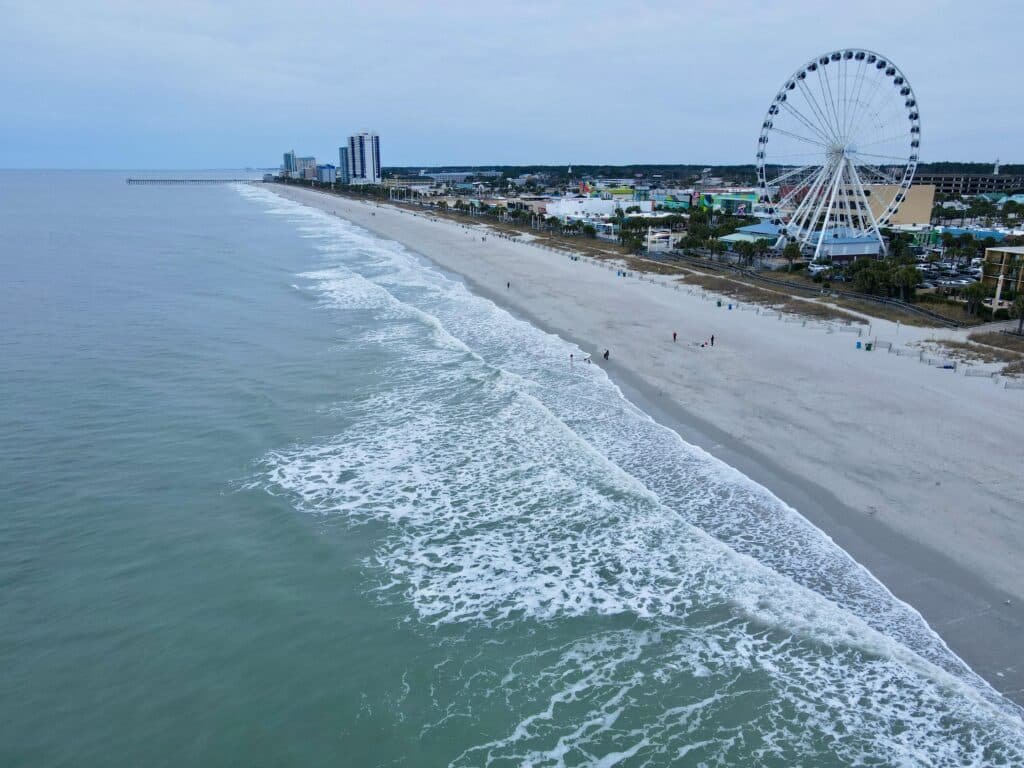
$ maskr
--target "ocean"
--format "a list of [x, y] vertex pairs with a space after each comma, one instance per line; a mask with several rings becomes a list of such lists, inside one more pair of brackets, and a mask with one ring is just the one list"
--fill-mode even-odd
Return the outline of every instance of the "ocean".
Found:
[[576, 346], [514, 317], [409, 250], [335, 217], [283, 200], [260, 186], [130, 187], [114, 172], [2, 172], [0, 184], [0, 765], [11, 766], [293, 765], [298, 766], [1014, 766], [1024, 764], [1021, 713], [964, 665], [914, 612], [783, 501], [645, 415]]

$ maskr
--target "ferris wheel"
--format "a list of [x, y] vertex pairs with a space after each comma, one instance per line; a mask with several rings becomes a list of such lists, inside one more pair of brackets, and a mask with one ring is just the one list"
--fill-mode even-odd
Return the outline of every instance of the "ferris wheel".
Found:
[[756, 156], [760, 206], [780, 232], [776, 247], [794, 241], [817, 258], [830, 238], [876, 240], [883, 253], [886, 248], [880, 229], [886, 226], [908, 194], [919, 158], [920, 122], [916, 97], [905, 75], [886, 57], [862, 49], [846, 49], [820, 55], [795, 71], [774, 96], [762, 125]]

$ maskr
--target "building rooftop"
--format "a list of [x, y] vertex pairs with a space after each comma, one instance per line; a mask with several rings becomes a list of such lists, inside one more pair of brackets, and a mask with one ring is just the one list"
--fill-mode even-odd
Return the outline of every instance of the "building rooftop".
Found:
[[753, 235], [768, 236], [777, 236], [779, 233], [779, 227], [768, 221], [763, 221], [756, 224], [740, 227], [737, 232]]
[[757, 242], [766, 239], [767, 235], [760, 235], [752, 234], [740, 231], [738, 231], [731, 234], [720, 237], [719, 240], [727, 243], [750, 242]]
[[996, 251], [1013, 254], [1024, 255], [1024, 246], [994, 246], [986, 249], [986, 252], [991, 251]]

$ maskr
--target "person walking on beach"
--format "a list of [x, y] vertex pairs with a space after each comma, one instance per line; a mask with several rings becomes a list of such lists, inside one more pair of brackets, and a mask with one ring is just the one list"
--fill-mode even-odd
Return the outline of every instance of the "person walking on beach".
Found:
[[677, 340], [677, 332], [673, 331], [672, 336], [674, 344]]
[[510, 290], [510, 282], [507, 282], [507, 290]]
[[710, 344], [713, 348], [714, 344], [714, 340], [715, 338], [713, 334], [712, 334], [710, 338]]
[[606, 349], [603, 354], [603, 358], [606, 362], [607, 361], [609, 360], [609, 356], [610, 354], [608, 349]]

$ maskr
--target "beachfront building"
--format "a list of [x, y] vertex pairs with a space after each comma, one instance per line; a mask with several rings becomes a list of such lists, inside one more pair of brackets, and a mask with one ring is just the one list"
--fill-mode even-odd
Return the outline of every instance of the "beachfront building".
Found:
[[982, 267], [982, 284], [996, 289], [996, 298], [1009, 293], [1017, 294], [1024, 290], [1024, 246], [998, 246], [986, 249]]
[[308, 156], [306, 157], [300, 157], [296, 158], [296, 166], [294, 175], [300, 178], [308, 180], [316, 180], [316, 170], [317, 166], [315, 157]]
[[334, 184], [336, 180], [336, 167], [331, 164], [325, 164], [316, 166], [316, 176], [318, 182], [328, 184]]
[[294, 150], [284, 153], [283, 158], [282, 170], [284, 171], [287, 176], [295, 175], [297, 171], [297, 159]]
[[336, 182], [347, 186], [350, 182], [349, 163], [349, 155], [348, 146], [339, 147], [339, 163], [336, 174]]
[[364, 131], [349, 137], [348, 144], [348, 175], [350, 184], [381, 184], [381, 171], [379, 137], [376, 133]]

